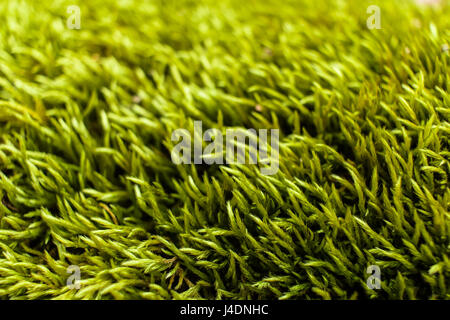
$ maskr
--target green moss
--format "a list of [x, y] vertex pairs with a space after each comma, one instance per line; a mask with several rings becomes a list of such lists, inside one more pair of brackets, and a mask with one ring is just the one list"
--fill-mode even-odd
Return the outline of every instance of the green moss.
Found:
[[[81, 30], [69, 30], [66, 25], [68, 1], [6, 1], [0, 2], [0, 226], [0, 298], [7, 299], [329, 299], [450, 299], [449, 216], [450, 51], [450, 6], [418, 7], [407, 1], [376, 1], [381, 9], [381, 29], [368, 30], [366, 8], [375, 1], [251, 1], [132, 1], [92, 0], [81, 4]], [[170, 159], [172, 131], [179, 128], [193, 129], [194, 120], [202, 120], [205, 128], [231, 128], [280, 129], [280, 169], [275, 176], [262, 176], [257, 165], [174, 165]], [[370, 264], [381, 268], [382, 289], [370, 290], [366, 284]], [[66, 286], [70, 264], [81, 268], [81, 288], [77, 291]]]

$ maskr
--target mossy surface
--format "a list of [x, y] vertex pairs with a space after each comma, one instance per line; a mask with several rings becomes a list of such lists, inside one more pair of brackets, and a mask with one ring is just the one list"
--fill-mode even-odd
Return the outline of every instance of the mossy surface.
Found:
[[[450, 299], [449, 223], [450, 9], [448, 2], [420, 7], [409, 1], [256, 1], [252, 0], [152, 1], [0, 1], [0, 299]], [[262, 176], [258, 165], [176, 165], [171, 162], [171, 133], [178, 128], [192, 129], [195, 120], [201, 120], [205, 128], [280, 129], [280, 169], [274, 176]], [[81, 7], [81, 30], [71, 30], [66, 26], [67, 6], [75, 4]], [[381, 29], [368, 30], [366, 7], [375, 4], [381, 8]], [[381, 289], [367, 288], [367, 268], [373, 264], [381, 268]], [[82, 287], [78, 290], [66, 286], [69, 265], [80, 266]]]

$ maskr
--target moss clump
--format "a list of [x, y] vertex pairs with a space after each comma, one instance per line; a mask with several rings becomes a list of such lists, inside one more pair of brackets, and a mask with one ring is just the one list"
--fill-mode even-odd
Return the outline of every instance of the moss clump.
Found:
[[[71, 30], [66, 27], [67, 7], [75, 1], [7, 1], [0, 2], [0, 227], [0, 298], [9, 299], [222, 299], [416, 299], [446, 299], [450, 298], [449, 223], [450, 41], [450, 6], [446, 3], [431, 7], [418, 7], [409, 1], [379, 1], [382, 30], [366, 28], [367, 8], [374, 1], [251, 1], [232, 0], [176, 1], [81, 1], [81, 30]], [[170, 160], [171, 132], [179, 127], [191, 130], [196, 119], [209, 128], [280, 129], [280, 168], [276, 176], [262, 176], [257, 165], [174, 165]], [[379, 291], [367, 288], [368, 266], [379, 265], [382, 283]], [[80, 266], [82, 287], [78, 290], [66, 286], [68, 266]]]

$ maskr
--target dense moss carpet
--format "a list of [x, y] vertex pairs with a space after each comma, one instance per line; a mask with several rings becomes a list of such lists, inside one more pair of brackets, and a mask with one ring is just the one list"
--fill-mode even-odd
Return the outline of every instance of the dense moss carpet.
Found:
[[[68, 7], [78, 1], [22, 1], [0, 1], [0, 299], [14, 299], [450, 299], [449, 223], [450, 5], [445, 1], [420, 6], [411, 1], [286, 1], [222, 0], [173, 1], [91, 0], [77, 3], [81, 9], [81, 29], [67, 28]], [[202, 120], [204, 128], [280, 129], [280, 169], [274, 176], [261, 175], [260, 165], [175, 165], [171, 160], [171, 133], [179, 127], [192, 131], [194, 121]], [[367, 29], [367, 6], [375, 4], [381, 8], [381, 29]], [[68, 266], [79, 266], [81, 273], [80, 289], [67, 287]], [[367, 287], [369, 265], [381, 268], [381, 289]]]

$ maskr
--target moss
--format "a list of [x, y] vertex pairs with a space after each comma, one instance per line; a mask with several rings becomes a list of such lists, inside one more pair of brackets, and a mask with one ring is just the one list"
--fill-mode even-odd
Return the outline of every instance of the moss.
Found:
[[[67, 29], [67, 7], [77, 1], [10, 1], [0, 2], [0, 234], [0, 299], [439, 299], [450, 299], [449, 212], [450, 52], [450, 6], [446, 2], [430, 7], [419, 7], [408, 1], [377, 1], [381, 11], [381, 29], [368, 30], [366, 9], [374, 1], [236, 1], [132, 1], [93, 0], [81, 3], [81, 29]], [[262, 176], [258, 165], [176, 165], [171, 162], [171, 133], [178, 128], [192, 129], [195, 120], [201, 120], [206, 128], [280, 129], [280, 169], [274, 176]], [[380, 266], [382, 288], [373, 290], [366, 286], [368, 266]], [[81, 275], [80, 290], [70, 289], [66, 284], [70, 265], [80, 266]]]

